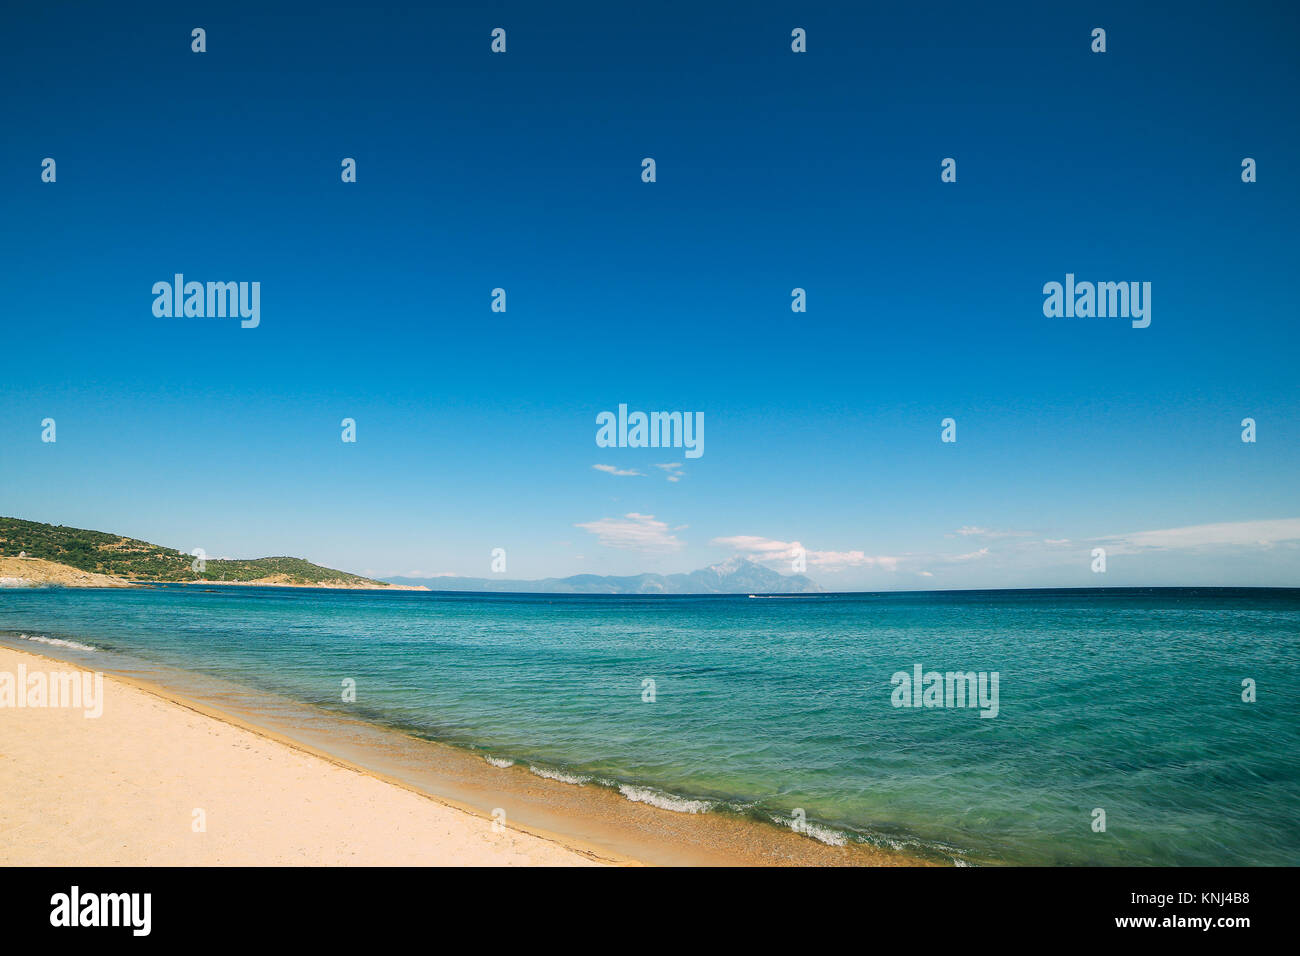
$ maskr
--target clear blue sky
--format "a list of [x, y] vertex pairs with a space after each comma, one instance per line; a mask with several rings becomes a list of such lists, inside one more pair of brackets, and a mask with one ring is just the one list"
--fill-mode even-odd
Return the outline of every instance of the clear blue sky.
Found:
[[[488, 575], [491, 548], [507, 548], [509, 577], [689, 570], [740, 552], [789, 572], [784, 543], [808, 549], [810, 576], [829, 587], [870, 588], [1132, 584], [1300, 584], [1300, 401], [1297, 397], [1298, 13], [1286, 4], [924, 4], [577, 5], [513, 2], [383, 11], [319, 4], [24, 5], [6, 11], [0, 37], [0, 222], [4, 373], [0, 378], [0, 514], [114, 531], [219, 557], [291, 553], [359, 573]], [[1045, 318], [1041, 286], [1070, 272], [1083, 280], [1152, 282], [1152, 326], [1134, 330], [1126, 320]], [[634, 409], [703, 411], [706, 451], [597, 448], [595, 415], [623, 403]], [[261, 323], [153, 316], [151, 286], [179, 272], [194, 280], [261, 282]], [[1105, 576], [1088, 570], [1098, 543], [1111, 549]], [[341, 158], [357, 158], [358, 182], [340, 182]], [[489, 52], [492, 28], [507, 29], [507, 54]], [[957, 419], [958, 442], [940, 443], [940, 420]], [[206, 28], [208, 53], [191, 53], [191, 28]], [[808, 53], [790, 52], [792, 28], [807, 29]], [[808, 313], [790, 312], [792, 288], [807, 289]], [[958, 182], [940, 183], [942, 158], [957, 159]], [[357, 444], [339, 440], [343, 417], [357, 419]], [[1258, 420], [1258, 443], [1239, 440], [1245, 416]], [[658, 182], [641, 182], [641, 158], [656, 158]], [[1240, 181], [1245, 156], [1258, 160], [1258, 183]], [[507, 289], [507, 313], [489, 311], [494, 287]], [[39, 181], [45, 156], [57, 159], [57, 183]], [[40, 442], [43, 418], [57, 420], [57, 443]], [[1107, 53], [1089, 50], [1096, 26], [1107, 29]]]

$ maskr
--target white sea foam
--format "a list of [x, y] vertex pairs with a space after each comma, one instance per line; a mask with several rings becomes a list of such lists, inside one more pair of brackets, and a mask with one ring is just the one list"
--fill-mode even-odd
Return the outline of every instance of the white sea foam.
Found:
[[19, 634], [19, 639], [45, 644], [51, 646], [63, 647], [78, 650], [92, 652], [98, 650], [91, 646], [72, 641], [36, 635]]
[[848, 841], [847, 835], [840, 831], [817, 824], [772, 814], [771, 819], [779, 825], [789, 827], [796, 832], [810, 837], [830, 846], [846, 846]]
[[589, 782], [591, 777], [530, 765], [529, 769], [532, 773], [541, 777], [569, 784], [577, 785]]
[[700, 813], [708, 811], [713, 804], [703, 800], [693, 800], [662, 793], [651, 789], [623, 784], [617, 788], [628, 800], [645, 803], [670, 811], [688, 813]]
[[807, 835], [825, 844], [833, 846], [845, 846], [847, 842], [847, 836], [839, 831], [813, 823], [804, 823], [803, 832]]
[[486, 762], [497, 768], [504, 769], [514, 765], [515, 761], [511, 759], [494, 757], [490, 755], [485, 755]]

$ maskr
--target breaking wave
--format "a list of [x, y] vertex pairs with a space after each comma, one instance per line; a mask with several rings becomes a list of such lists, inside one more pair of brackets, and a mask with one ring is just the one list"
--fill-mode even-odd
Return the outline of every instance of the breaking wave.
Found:
[[92, 646], [73, 641], [37, 635], [29, 635], [24, 633], [17, 635], [19, 639], [44, 644], [51, 646], [61, 647], [90, 652], [94, 652], [98, 649]]
[[629, 801], [645, 803], [666, 810], [691, 814], [707, 812], [714, 805], [708, 801], [683, 798], [648, 788], [624, 784], [619, 784], [618, 789]]
[[530, 765], [528, 770], [537, 776], [569, 784], [578, 785], [589, 782], [592, 777]]

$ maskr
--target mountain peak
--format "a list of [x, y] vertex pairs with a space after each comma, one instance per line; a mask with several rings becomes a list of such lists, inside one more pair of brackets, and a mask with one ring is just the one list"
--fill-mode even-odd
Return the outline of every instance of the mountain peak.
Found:
[[744, 569], [761, 567], [754, 562], [741, 556], [737, 555], [712, 565], [702, 570], [716, 573], [719, 577], [723, 577], [734, 574]]

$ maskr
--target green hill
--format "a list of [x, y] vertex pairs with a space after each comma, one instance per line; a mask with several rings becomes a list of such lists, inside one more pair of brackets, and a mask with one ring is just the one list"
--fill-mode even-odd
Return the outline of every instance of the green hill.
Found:
[[245, 560], [207, 559], [202, 573], [194, 571], [192, 555], [144, 541], [102, 532], [4, 517], [0, 517], [0, 557], [16, 557], [23, 553], [30, 558], [39, 558], [73, 567], [83, 571], [105, 574], [136, 581], [264, 583], [316, 586], [389, 588], [388, 584], [316, 565], [300, 558], [270, 557]]

